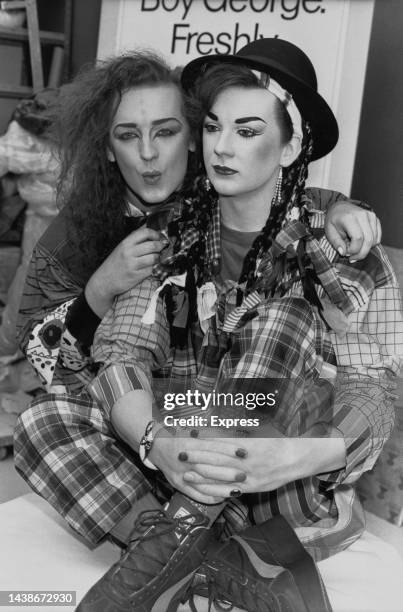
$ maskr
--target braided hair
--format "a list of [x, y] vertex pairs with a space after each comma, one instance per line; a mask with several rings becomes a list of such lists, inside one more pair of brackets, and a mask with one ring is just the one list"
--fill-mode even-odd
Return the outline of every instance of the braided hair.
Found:
[[[283, 182], [279, 201], [273, 201], [267, 221], [246, 255], [238, 283], [245, 286], [245, 294], [250, 292], [255, 286], [257, 280], [256, 273], [256, 265], [260, 256], [269, 249], [278, 233], [286, 222], [286, 214], [294, 207], [300, 207], [313, 147], [312, 135], [309, 124], [303, 121], [303, 137], [299, 157], [287, 168], [283, 168]], [[198, 239], [180, 263], [188, 270], [192, 267], [198, 271], [197, 285], [201, 285], [213, 276], [207, 260], [206, 246], [208, 231], [211, 226], [213, 214], [218, 202], [218, 195], [207, 179], [202, 177], [198, 179], [197, 195], [182, 218], [184, 224], [171, 229], [179, 238], [176, 249], [180, 250], [180, 237], [183, 227], [191, 225], [198, 231]], [[214, 65], [208, 71], [207, 75], [201, 76], [196, 83], [193, 92], [193, 106], [200, 105], [200, 117], [204, 118], [219, 94], [230, 87], [257, 88], [265, 88], [256, 75], [246, 67], [238, 64], [227, 63]], [[292, 138], [293, 130], [291, 120], [284, 105], [276, 98], [276, 111], [284, 142], [288, 142]], [[275, 262], [271, 285], [275, 287], [280, 278], [286, 274], [289, 263], [285, 256]], [[200, 148], [202, 126], [201, 121], [198, 133], [198, 143]]]
[[[312, 138], [309, 124], [305, 122], [303, 126], [303, 137], [300, 154], [295, 162], [289, 167], [283, 169], [284, 177], [279, 202], [273, 201], [267, 221], [261, 232], [256, 238], [245, 258], [238, 284], [246, 283], [246, 294], [254, 286], [256, 279], [256, 264], [259, 256], [270, 248], [275, 238], [285, 223], [287, 213], [294, 207], [300, 207], [306, 179], [308, 174], [308, 166], [312, 152]], [[273, 273], [275, 278], [271, 279], [271, 283], [274, 287], [281, 276], [285, 276], [287, 263], [286, 254], [275, 262]]]

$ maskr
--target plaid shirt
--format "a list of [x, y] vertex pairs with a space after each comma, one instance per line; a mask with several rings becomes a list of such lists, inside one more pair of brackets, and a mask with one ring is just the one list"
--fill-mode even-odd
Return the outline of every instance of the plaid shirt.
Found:
[[[309, 314], [291, 310], [303, 295], [301, 282], [294, 282], [283, 297], [267, 301], [259, 291], [252, 292], [240, 307], [236, 306], [236, 290], [213, 279], [218, 296], [216, 314], [209, 319], [207, 332], [203, 334], [198, 325], [194, 326], [187, 349], [171, 349], [169, 327], [162, 299], [157, 300], [154, 325], [143, 324], [141, 320], [160, 282], [156, 278], [148, 279], [134, 290], [119, 297], [100, 325], [94, 343], [94, 359], [104, 366], [90, 386], [90, 392], [108, 413], [118, 399], [134, 389], [144, 389], [154, 394], [158, 403], [162, 393], [190, 388], [217, 388], [221, 382], [282, 376], [282, 361], [276, 355], [277, 345], [294, 346], [304, 364], [303, 377], [317, 382], [331, 360], [332, 344], [337, 357], [338, 371], [335, 400], [326, 418], [321, 415], [322, 419], [342, 434], [346, 443], [346, 466], [340, 470], [290, 483], [278, 490], [258, 495], [253, 504], [254, 518], [260, 522], [279, 512], [284, 514], [315, 558], [320, 559], [334, 553], [351, 543], [363, 529], [363, 515], [352, 486], [363, 472], [372, 467], [393, 427], [393, 377], [398, 372], [403, 354], [403, 326], [399, 291], [393, 271], [381, 247], [375, 247], [365, 261], [351, 265], [334, 251], [320, 231], [309, 232], [296, 220], [280, 232], [272, 248], [280, 252], [303, 238], [307, 241], [307, 250], [321, 283], [317, 289], [324, 308], [324, 315], [332, 330], [327, 334], [320, 318], [313, 308]], [[217, 207], [207, 241], [207, 259], [213, 270], [219, 271], [220, 251], [219, 211]], [[266, 256], [259, 264], [262, 285], [270, 270], [270, 257]], [[220, 359], [220, 342], [230, 335], [233, 348]], [[289, 435], [299, 435], [303, 430], [301, 421], [297, 419], [291, 429], [284, 424], [284, 431]], [[182, 245], [186, 251], [196, 236], [190, 231], [183, 236]], [[272, 342], [257, 342], [263, 331], [271, 334]], [[292, 331], [284, 335], [284, 320]], [[288, 376], [297, 376], [301, 364]]]

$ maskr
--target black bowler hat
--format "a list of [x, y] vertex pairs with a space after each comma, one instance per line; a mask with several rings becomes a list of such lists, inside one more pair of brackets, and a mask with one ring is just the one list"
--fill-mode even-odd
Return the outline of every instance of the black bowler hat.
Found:
[[210, 65], [221, 63], [232, 63], [245, 65], [252, 69], [269, 74], [286, 90], [291, 94], [303, 118], [309, 122], [312, 128], [313, 144], [312, 160], [318, 159], [329, 153], [336, 145], [339, 133], [336, 119], [332, 111], [326, 102], [317, 91], [317, 80], [314, 68], [310, 60], [304, 52], [292, 43], [278, 38], [263, 38], [248, 44], [234, 55], [209, 55], [192, 61], [184, 67], [182, 75], [182, 84], [186, 91], [191, 88], [198, 76], [204, 74]]

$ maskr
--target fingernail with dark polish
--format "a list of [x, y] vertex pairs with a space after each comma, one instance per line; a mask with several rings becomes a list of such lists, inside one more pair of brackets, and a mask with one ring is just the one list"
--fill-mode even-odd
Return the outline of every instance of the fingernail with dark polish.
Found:
[[239, 489], [234, 489], [230, 492], [230, 496], [233, 497], [240, 497], [242, 495], [242, 491]]
[[199, 434], [200, 433], [196, 430], [191, 430], [190, 432], [190, 436], [193, 438], [198, 438]]
[[242, 448], [239, 448], [235, 451], [235, 455], [240, 458], [246, 458], [247, 456], [247, 452], [246, 450]]
[[235, 477], [235, 482], [243, 482], [245, 481], [247, 477], [245, 473], [237, 473]]
[[178, 460], [184, 462], [188, 460], [188, 454], [185, 452], [180, 452], [178, 455]]

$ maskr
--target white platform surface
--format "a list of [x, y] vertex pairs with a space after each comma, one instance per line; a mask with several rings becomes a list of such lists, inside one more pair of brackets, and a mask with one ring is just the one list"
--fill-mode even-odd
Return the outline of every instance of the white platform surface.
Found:
[[[76, 591], [77, 604], [89, 588], [115, 561], [119, 556], [119, 549], [107, 541], [92, 551], [69, 527], [64, 520], [50, 507], [48, 503], [32, 493], [0, 505], [0, 590], [34, 590], [43, 592], [59, 590]], [[39, 609], [44, 612], [72, 612], [76, 606], [23, 607], [14, 605], [9, 608], [10, 612], [26, 612]], [[1, 611], [8, 608], [0, 607]]]
[[[106, 542], [92, 550], [70, 529], [65, 521], [43, 499], [31, 493], [7, 502], [0, 504], [0, 590], [6, 591], [33, 590], [42, 592], [53, 591], [75, 591], [77, 604], [88, 590], [119, 557], [119, 549], [110, 543]], [[21, 612], [40, 610], [40, 612], [73, 612], [76, 606], [45, 606], [31, 607], [14, 605], [9, 607], [0, 606], [0, 611]], [[402, 537], [401, 530], [371, 515], [368, 522], [368, 530], [378, 536], [387, 529], [396, 534], [396, 538]], [[188, 610], [188, 606], [182, 606], [181, 612]]]

